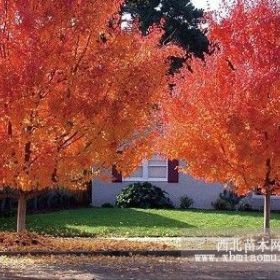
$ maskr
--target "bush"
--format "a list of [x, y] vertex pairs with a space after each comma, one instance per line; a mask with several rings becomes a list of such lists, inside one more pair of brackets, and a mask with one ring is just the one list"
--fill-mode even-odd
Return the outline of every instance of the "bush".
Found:
[[[79, 197], [80, 192], [75, 193], [63, 188], [59, 188], [57, 189], [52, 189], [41, 193], [34, 197], [27, 200], [27, 210], [33, 212], [49, 210], [55, 210], [75, 208], [79, 206], [84, 206], [83, 202]], [[0, 216], [12, 216], [16, 214], [17, 210], [17, 199], [9, 197], [9, 195], [12, 196], [16, 195], [16, 192], [9, 188], [5, 188], [0, 194], [7, 195], [7, 197], [0, 200]]]
[[186, 209], [190, 208], [193, 204], [193, 200], [186, 195], [184, 197], [183, 195], [180, 199], [180, 208], [182, 209]]
[[218, 198], [213, 204], [212, 202], [212, 207], [213, 205], [214, 209], [219, 210], [231, 210], [231, 204], [230, 206], [229, 202], [225, 201], [224, 199]]
[[105, 203], [100, 206], [103, 208], [114, 208], [114, 206], [110, 203]]
[[55, 189], [57, 190], [52, 190], [44, 193], [33, 199], [29, 201], [28, 205], [30, 210], [41, 210], [46, 209], [50, 210], [59, 209], [63, 209], [74, 208], [78, 206], [78, 201], [74, 194], [67, 190], [63, 189]]
[[251, 211], [253, 210], [251, 204], [244, 199], [242, 199], [237, 206], [237, 209], [240, 211]]
[[10, 197], [13, 196], [17, 194], [17, 192], [13, 190], [13, 189], [9, 187], [5, 187], [0, 192], [3, 197], [0, 201], [0, 216], [6, 217], [13, 216], [16, 214], [17, 200], [13, 198]]
[[213, 204], [212, 202], [213, 207], [217, 210], [235, 210], [237, 206], [242, 198], [243, 197], [241, 197], [237, 195], [233, 192], [227, 189], [226, 189], [221, 193], [220, 193], [219, 197]]
[[158, 187], [154, 186], [147, 182], [142, 183], [135, 183], [128, 186], [127, 188], [123, 189], [116, 199], [116, 206], [122, 208], [173, 208], [172, 202], [170, 200], [167, 193]]

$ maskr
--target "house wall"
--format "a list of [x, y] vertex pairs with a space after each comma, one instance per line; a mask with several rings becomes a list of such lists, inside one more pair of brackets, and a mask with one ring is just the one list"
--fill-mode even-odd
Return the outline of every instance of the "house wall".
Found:
[[[211, 203], [215, 201], [218, 197], [223, 188], [222, 184], [208, 184], [201, 181], [196, 180], [190, 176], [179, 173], [179, 183], [157, 182], [153, 182], [151, 183], [165, 190], [168, 193], [170, 198], [176, 207], [179, 207], [180, 203], [180, 199], [183, 195], [187, 195], [193, 199], [194, 203], [192, 207], [199, 209], [211, 209], [213, 208]], [[99, 207], [105, 203], [109, 203], [114, 204], [117, 196], [123, 188], [134, 182], [129, 182], [115, 183], [100, 181], [92, 181], [92, 206]], [[254, 210], [262, 211], [263, 207], [263, 196], [249, 195], [245, 200], [251, 205]], [[271, 197], [271, 210], [280, 210], [280, 197]]]
[[[255, 210], [263, 211], [264, 203], [264, 197], [261, 195], [256, 195], [252, 194], [245, 198], [246, 202], [248, 202], [252, 207]], [[278, 196], [271, 196], [271, 210], [274, 211], [279, 211], [280, 209], [280, 197]]]
[[[222, 184], [208, 184], [201, 181], [196, 180], [193, 178], [184, 174], [180, 173], [179, 176], [179, 183], [157, 182], [152, 182], [154, 185], [159, 187], [164, 190], [168, 193], [170, 198], [177, 208], [180, 204], [180, 198], [185, 195], [187, 195], [193, 199], [194, 203], [192, 207], [200, 209], [213, 209], [211, 203], [215, 201], [218, 197], [223, 188]], [[109, 203], [114, 204], [116, 197], [121, 191], [124, 188], [134, 182], [129, 182], [115, 183], [100, 181], [92, 181], [92, 206], [98, 207], [105, 203]]]

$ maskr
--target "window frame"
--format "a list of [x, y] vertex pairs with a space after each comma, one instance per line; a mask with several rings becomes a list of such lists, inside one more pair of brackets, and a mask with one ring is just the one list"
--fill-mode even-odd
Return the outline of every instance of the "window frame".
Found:
[[[167, 159], [163, 159], [161, 160], [165, 162], [165, 165], [149, 165], [149, 160], [142, 160], [142, 164], [137, 167], [142, 167], [143, 169], [143, 176], [141, 177], [132, 177], [130, 176], [123, 178], [123, 181], [130, 182], [168, 182], [168, 161]], [[166, 171], [165, 177], [163, 178], [155, 177], [157, 178], [149, 177], [149, 167], [165, 167]]]

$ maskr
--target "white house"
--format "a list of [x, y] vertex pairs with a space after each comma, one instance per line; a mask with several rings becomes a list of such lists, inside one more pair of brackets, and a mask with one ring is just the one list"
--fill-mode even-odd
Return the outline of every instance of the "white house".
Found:
[[[122, 189], [135, 182], [149, 182], [159, 187], [168, 193], [171, 200], [177, 208], [179, 206], [181, 197], [186, 195], [193, 199], [194, 204], [192, 206], [193, 208], [202, 209], [213, 209], [212, 203], [216, 201], [223, 189], [223, 185], [218, 183], [212, 184], [197, 180], [192, 177], [182, 173], [179, 173], [176, 167], [183, 163], [176, 160], [171, 161], [155, 156], [149, 160], [143, 160], [141, 164], [136, 171], [130, 177], [124, 178], [122, 176], [113, 166], [112, 171], [112, 182], [96, 180], [92, 182], [92, 206], [100, 207], [105, 203], [115, 204], [116, 197], [121, 191]], [[260, 195], [251, 194], [246, 199], [254, 209], [259, 210], [263, 209], [263, 197]], [[272, 197], [271, 202], [272, 210], [280, 210], [280, 197]]]

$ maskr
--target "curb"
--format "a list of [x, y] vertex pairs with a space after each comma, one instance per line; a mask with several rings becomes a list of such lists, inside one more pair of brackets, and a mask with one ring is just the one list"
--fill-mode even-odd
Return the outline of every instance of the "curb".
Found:
[[27, 256], [25, 255], [38, 256], [55, 255], [57, 256], [62, 255], [85, 256], [112, 256], [121, 257], [144, 256], [150, 256], [159, 257], [164, 256], [181, 257], [182, 255], [182, 251], [180, 250], [156, 250], [152, 251], [140, 250], [109, 250], [107, 251], [38, 251], [8, 252], [10, 251], [4, 252], [0, 252], [0, 256]]
[[[105, 256], [126, 257], [141, 256], [164, 257], [184, 257], [188, 258], [189, 257], [193, 257], [196, 255], [215, 255], [216, 257], [220, 257], [224, 255], [229, 254], [229, 252], [213, 250], [156, 250], [152, 251], [140, 250], [110, 250], [108, 251], [32, 251], [14, 252], [4, 251], [0, 252], [0, 256], [28, 256], [26, 255], [35, 256], [46, 256], [53, 255], [57, 256], [61, 255], [61, 256], [65, 255], [80, 256]], [[257, 251], [248, 253], [259, 254], [280, 255], [280, 251], [273, 252], [269, 251]], [[244, 255], [247, 254], [243, 251], [238, 252], [231, 252], [234, 254]]]

